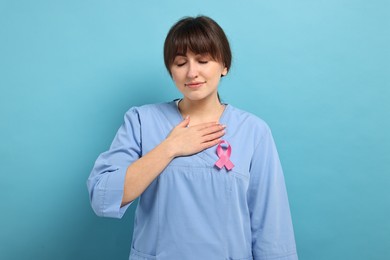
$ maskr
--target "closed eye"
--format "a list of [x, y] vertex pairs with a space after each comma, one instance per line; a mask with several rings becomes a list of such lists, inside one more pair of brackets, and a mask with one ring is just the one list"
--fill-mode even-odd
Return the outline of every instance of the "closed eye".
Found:
[[208, 62], [208, 60], [200, 60], [199, 63], [203, 64], [207, 64]]

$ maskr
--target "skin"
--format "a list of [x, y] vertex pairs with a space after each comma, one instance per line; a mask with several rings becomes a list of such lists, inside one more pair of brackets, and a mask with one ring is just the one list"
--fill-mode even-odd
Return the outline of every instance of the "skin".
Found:
[[181, 123], [174, 127], [166, 139], [149, 152], [128, 167], [125, 178], [124, 193], [122, 200], [122, 206], [127, 204], [136, 199], [164, 169], [175, 157], [190, 155], [197, 153], [218, 144], [225, 132], [225, 126], [218, 123], [219, 119], [224, 109], [224, 105], [220, 104], [217, 95], [218, 87], [221, 75], [227, 75], [227, 68], [220, 62], [214, 60], [208, 55], [198, 55], [189, 51], [184, 55], [178, 55], [175, 59], [170, 70], [174, 82], [179, 91], [183, 94], [183, 98], [179, 104], [179, 109], [183, 115], [187, 115]]
[[224, 106], [219, 103], [217, 93], [221, 75], [227, 75], [227, 68], [221, 63], [212, 59], [210, 55], [204, 54], [206, 55], [195, 54], [190, 51], [187, 51], [186, 55], [177, 55], [171, 67], [171, 72], [172, 78], [178, 89], [183, 95], [183, 99], [179, 104], [179, 109], [183, 115], [191, 115], [191, 124], [194, 125], [205, 122], [217, 122], [224, 109]]

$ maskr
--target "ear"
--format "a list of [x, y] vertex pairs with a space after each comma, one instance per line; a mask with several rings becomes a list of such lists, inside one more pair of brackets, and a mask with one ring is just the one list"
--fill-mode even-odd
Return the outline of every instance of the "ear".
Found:
[[224, 68], [221, 74], [221, 77], [225, 76], [227, 73], [228, 72], [227, 67], [224, 67]]

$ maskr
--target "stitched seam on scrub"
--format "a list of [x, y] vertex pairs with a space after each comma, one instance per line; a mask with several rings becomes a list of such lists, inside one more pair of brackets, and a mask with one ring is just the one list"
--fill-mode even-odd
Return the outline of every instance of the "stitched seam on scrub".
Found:
[[107, 186], [109, 175], [106, 175], [107, 178], [105, 178], [105, 182], [103, 186], [104, 188], [102, 192], [103, 194], [103, 199], [101, 207], [102, 216], [105, 217], [106, 217], [105, 208], [106, 210], [106, 200]]
[[[181, 165], [171, 164], [167, 166], [167, 168], [171, 167], [182, 168], [188, 168], [195, 169], [193, 168], [205, 169], [203, 168], [211, 169], [215, 169], [215, 167], [213, 166], [205, 166], [187, 165]], [[247, 176], [244, 174], [235, 170], [234, 171], [234, 167], [233, 169], [224, 174], [234, 173], [232, 174], [236, 176], [238, 176], [237, 177], [245, 180], [249, 180], [249, 176]]]

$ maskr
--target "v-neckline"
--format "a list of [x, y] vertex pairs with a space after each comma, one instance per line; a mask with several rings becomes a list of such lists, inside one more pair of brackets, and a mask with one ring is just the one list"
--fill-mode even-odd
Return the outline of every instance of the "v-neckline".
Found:
[[[225, 106], [223, 111], [220, 117], [219, 118], [218, 122], [226, 125], [225, 118], [226, 113], [227, 115], [227, 110], [231, 109], [230, 108], [230, 105], [227, 103], [220, 103], [223, 104]], [[180, 111], [178, 107], [178, 103], [176, 101], [180, 100], [181, 99], [176, 99], [171, 102], [175, 107], [175, 110], [179, 120], [177, 123], [177, 124], [184, 120]]]
[[[200, 158], [208, 163], [210, 163], [210, 166], [213, 167], [215, 163], [218, 159], [216, 152], [215, 148], [216, 150], [217, 145], [216, 145], [201, 151], [197, 153], [192, 155], [192, 156], [196, 156]], [[230, 105], [226, 103], [221, 103], [225, 105], [225, 106], [224, 110], [219, 119], [219, 123], [226, 125], [227, 125], [226, 116], [231, 107]], [[176, 112], [178, 122], [176, 122], [175, 126], [183, 120], [183, 118], [178, 108], [178, 106], [176, 102], [178, 99], [176, 99], [171, 102]], [[224, 140], [227, 138], [221, 138]], [[226, 133], [224, 137], [227, 135]]]

